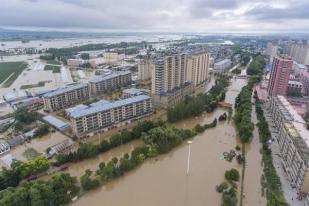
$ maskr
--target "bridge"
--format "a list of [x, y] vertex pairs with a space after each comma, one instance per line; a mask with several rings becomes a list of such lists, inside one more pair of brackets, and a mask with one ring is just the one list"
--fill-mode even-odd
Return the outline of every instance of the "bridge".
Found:
[[220, 102], [217, 104], [221, 107], [227, 108], [231, 108], [234, 106], [232, 104], [224, 102]]

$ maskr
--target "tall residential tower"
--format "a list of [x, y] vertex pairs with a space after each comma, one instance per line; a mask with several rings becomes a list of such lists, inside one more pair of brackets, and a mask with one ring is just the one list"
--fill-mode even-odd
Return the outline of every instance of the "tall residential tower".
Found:
[[286, 95], [286, 90], [287, 90], [290, 73], [292, 69], [293, 64], [293, 60], [291, 58], [284, 56], [275, 56], [273, 60], [272, 68], [269, 81], [268, 88], [268, 94], [271, 96], [281, 95], [284, 96]]

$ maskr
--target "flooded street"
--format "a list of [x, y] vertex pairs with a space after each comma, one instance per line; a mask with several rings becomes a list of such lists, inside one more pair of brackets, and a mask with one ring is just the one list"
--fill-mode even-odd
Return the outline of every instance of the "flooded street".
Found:
[[17, 146], [10, 151], [13, 156], [17, 159], [22, 161], [26, 161], [27, 159], [23, 156], [23, 152], [24, 152], [29, 148], [35, 148], [36, 151], [40, 153], [42, 153], [46, 152], [46, 149], [67, 139], [68, 139], [68, 137], [59, 132], [54, 132], [56, 133], [50, 133], [42, 137], [35, 138], [30, 141], [32, 142], [27, 142], [21, 145]]
[[[85, 206], [90, 204], [93, 206], [105, 205], [122, 206], [133, 206], [140, 205], [155, 206], [159, 205], [166, 206], [186, 206], [190, 205], [195, 206], [206, 205], [217, 206], [221, 206], [221, 194], [216, 192], [215, 186], [221, 183], [224, 179], [224, 172], [229, 169], [234, 168], [241, 170], [241, 166], [236, 161], [230, 162], [220, 159], [223, 152], [232, 150], [239, 143], [236, 137], [236, 130], [233, 121], [221, 123], [218, 123], [217, 127], [208, 130], [194, 138], [191, 148], [191, 154], [190, 173], [186, 175], [188, 148], [186, 142], [169, 153], [147, 161], [137, 169], [128, 173], [124, 176], [82, 196], [78, 201], [72, 204], [75, 206]], [[209, 114], [205, 114], [180, 122], [174, 125], [179, 128], [192, 128], [197, 124], [209, 123], [216, 117], [218, 117], [228, 110], [220, 108]], [[232, 104], [241, 89], [245, 84], [247, 80], [239, 79], [232, 79], [231, 84], [226, 96], [226, 102]], [[252, 160], [253, 168], [254, 172], [260, 164], [260, 160]], [[260, 182], [253, 185], [251, 181], [247, 186], [259, 189]], [[251, 150], [257, 149], [253, 144]], [[255, 189], [248, 188], [249, 192]], [[88, 168], [93, 168], [90, 164]], [[249, 205], [255, 206], [251, 202]]]
[[[262, 162], [262, 158], [260, 152], [261, 145], [259, 141], [259, 135], [257, 126], [255, 126], [255, 128], [253, 132], [253, 138], [251, 142], [251, 143], [246, 145], [246, 167], [244, 183], [244, 188], [245, 196], [243, 199], [243, 205], [246, 206], [265, 206], [266, 204], [266, 199], [260, 194], [262, 193], [261, 188], [261, 177], [263, 173]], [[255, 125], [257, 122], [257, 118], [255, 110], [255, 107], [253, 107], [252, 114], [252, 121]], [[254, 186], [251, 185], [256, 185]]]

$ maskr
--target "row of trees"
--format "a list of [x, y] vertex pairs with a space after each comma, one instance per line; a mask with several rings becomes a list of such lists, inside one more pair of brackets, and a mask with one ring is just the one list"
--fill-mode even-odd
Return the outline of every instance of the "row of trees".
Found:
[[262, 76], [264, 73], [264, 71], [266, 63], [263, 56], [262, 55], [258, 55], [254, 57], [247, 70], [247, 74], [249, 75], [253, 75]]
[[43, 172], [49, 169], [49, 163], [47, 159], [41, 156], [40, 156], [36, 158], [36, 159], [28, 161], [23, 163], [23, 162], [14, 159], [11, 165], [11, 169], [3, 168], [1, 172], [0, 173], [0, 190], [7, 189], [5, 188], [12, 187], [16, 187], [22, 179], [27, 177], [31, 175], [35, 175]]
[[64, 205], [70, 202], [73, 197], [78, 193], [79, 189], [77, 185], [77, 178], [72, 177], [68, 174], [60, 174], [47, 181], [42, 181], [42, 180], [31, 182], [27, 182], [23, 183], [20, 187], [14, 188], [9, 188], [0, 192], [0, 205], [7, 206], [57, 206]]
[[263, 168], [264, 174], [262, 177], [262, 183], [263, 191], [266, 197], [267, 201], [267, 205], [271, 206], [275, 206], [279, 205], [282, 206], [287, 205], [282, 191], [280, 179], [277, 174], [274, 166], [272, 160], [271, 151], [268, 147], [268, 142], [271, 136], [271, 133], [270, 133], [268, 124], [264, 116], [263, 111], [259, 105], [256, 105], [256, 111], [258, 120], [258, 124], [257, 124], [259, 131], [260, 142], [262, 143], [262, 148], [261, 152], [262, 154]]
[[224, 75], [220, 76], [219, 76], [215, 83], [215, 85], [211, 88], [209, 92], [205, 94], [200, 94], [195, 97], [191, 97], [187, 96], [184, 101], [182, 101], [174, 106], [167, 109], [167, 117], [169, 122], [173, 123], [183, 119], [198, 115], [205, 111], [210, 112], [212, 112], [217, 106], [219, 101], [220, 101], [224, 100], [225, 96], [226, 89], [229, 84], [229, 77]]
[[225, 173], [225, 178], [227, 182], [223, 182], [219, 187], [220, 190], [223, 190], [222, 201], [222, 206], [237, 206], [237, 201], [238, 203], [237, 196], [237, 186], [236, 182], [238, 182], [240, 177], [238, 170], [234, 169], [230, 169], [232, 170], [227, 170]]
[[[237, 97], [235, 101], [235, 108], [236, 110], [234, 118], [236, 126], [237, 129], [240, 137], [241, 142], [245, 143], [249, 141], [252, 136], [253, 128], [254, 130], [254, 125], [251, 121], [252, 104], [251, 102], [252, 92], [254, 85], [255, 84], [260, 81], [262, 76], [264, 72], [265, 64], [264, 58], [260, 55], [254, 57], [248, 68], [247, 72], [250, 75], [254, 75], [252, 76], [251, 76], [247, 85], [243, 87], [241, 91]], [[248, 71], [251, 67], [251, 72], [248, 72]]]
[[141, 138], [143, 133], [148, 131], [151, 129], [165, 125], [162, 120], [145, 120], [147, 121], [139, 122], [136, 126], [135, 125], [131, 131], [125, 130], [116, 134], [112, 135], [110, 139], [101, 141], [99, 144], [84, 143], [80, 144], [78, 150], [74, 151], [67, 154], [60, 154], [56, 156], [56, 160], [55, 165], [60, 165], [69, 162], [77, 162], [89, 158], [94, 157], [101, 153], [105, 152], [120, 145], [125, 144], [132, 140]]
[[216, 127], [217, 123], [217, 119], [215, 118], [212, 123], [202, 125], [198, 124], [195, 126], [194, 131], [197, 133], [202, 133], [206, 130], [210, 128], [212, 128]]

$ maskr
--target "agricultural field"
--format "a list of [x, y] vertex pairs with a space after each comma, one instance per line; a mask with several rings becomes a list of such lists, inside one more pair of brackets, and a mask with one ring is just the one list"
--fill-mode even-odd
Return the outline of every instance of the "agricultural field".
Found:
[[3, 84], [3, 87], [9, 87], [18, 77], [27, 66], [27, 63], [20, 61], [22, 62], [1, 62], [0, 65], [0, 84]]
[[47, 65], [45, 65], [44, 70], [52, 70], [53, 73], [60, 73], [60, 70], [61, 66]]

